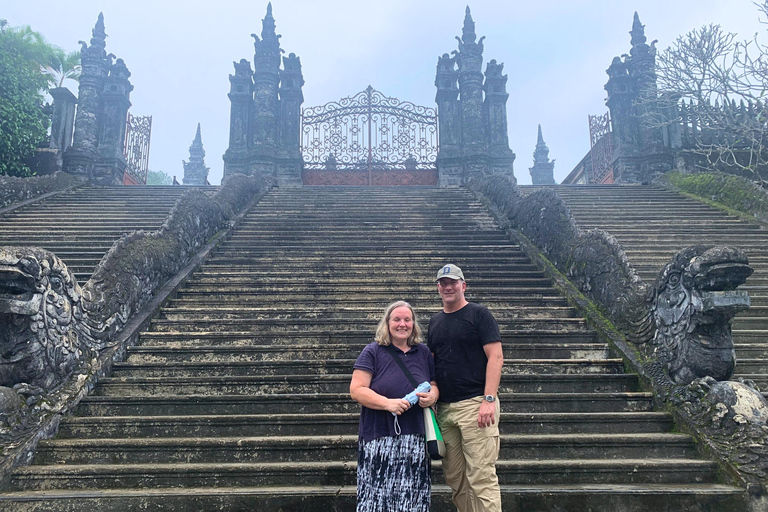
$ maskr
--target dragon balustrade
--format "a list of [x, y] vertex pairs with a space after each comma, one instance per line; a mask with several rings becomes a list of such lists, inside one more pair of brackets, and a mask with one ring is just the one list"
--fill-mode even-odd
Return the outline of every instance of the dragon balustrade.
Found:
[[229, 226], [235, 217], [247, 204], [270, 186], [270, 182], [260, 178], [241, 175], [230, 175], [216, 194], [210, 197], [198, 189], [191, 189], [181, 196], [158, 231], [132, 231], [118, 240], [100, 262], [89, 280], [80, 286], [64, 262], [52, 252], [36, 247], [0, 246], [0, 443], [5, 451], [27, 438], [30, 432], [39, 428], [48, 412], [59, 413], [71, 408], [87, 390], [101, 358], [122, 339], [120, 334], [134, 315], [207, 244], [216, 233]]
[[605, 314], [629, 343], [616, 347], [639, 366], [635, 369], [652, 387], [657, 399], [671, 409], [677, 419], [726, 464], [730, 473], [755, 495], [765, 494], [768, 471], [768, 404], [752, 381], [732, 379], [736, 363], [731, 327], [733, 317], [751, 304], [747, 292], [737, 289], [753, 273], [747, 258], [738, 248], [723, 246], [692, 246], [679, 251], [660, 271], [654, 283], [645, 283], [636, 273], [621, 246], [610, 233], [597, 229], [585, 231], [578, 227], [565, 203], [552, 189], [541, 189], [525, 196], [512, 181], [500, 174], [474, 180], [467, 186], [494, 209], [501, 221], [521, 234]]

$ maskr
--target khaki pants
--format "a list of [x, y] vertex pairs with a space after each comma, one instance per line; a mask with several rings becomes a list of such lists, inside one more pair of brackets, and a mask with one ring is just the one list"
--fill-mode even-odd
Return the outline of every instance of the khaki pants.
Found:
[[445, 404], [438, 403], [438, 421], [446, 447], [446, 455], [442, 462], [442, 466], [446, 482], [452, 489], [452, 499], [459, 512], [502, 512], [500, 490], [495, 468], [495, 463], [499, 454], [499, 430], [498, 426], [500, 410], [498, 399], [496, 403], [495, 425], [480, 429], [477, 424], [479, 409], [484, 397], [475, 397], [463, 401]]

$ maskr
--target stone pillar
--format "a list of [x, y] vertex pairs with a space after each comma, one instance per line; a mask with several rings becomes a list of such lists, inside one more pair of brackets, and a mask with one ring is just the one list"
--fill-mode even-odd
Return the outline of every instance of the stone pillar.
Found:
[[459, 100], [458, 75], [456, 68], [456, 61], [446, 53], [438, 58], [435, 86], [437, 87], [436, 101], [438, 110], [439, 135], [437, 161], [439, 186], [458, 186], [462, 183], [461, 142], [461, 104]]
[[509, 96], [506, 90], [508, 76], [502, 74], [503, 68], [503, 63], [499, 64], [495, 60], [491, 60], [486, 66], [484, 89], [485, 94], [484, 109], [484, 116], [489, 144], [489, 151], [491, 159], [491, 172], [505, 174], [514, 180], [513, 163], [516, 155], [509, 148], [506, 104]]
[[48, 90], [53, 99], [53, 108], [51, 130], [51, 135], [49, 147], [64, 152], [72, 145], [72, 140], [77, 99], [67, 87], [58, 87]]
[[127, 117], [128, 111], [131, 105], [130, 94], [134, 87], [129, 82], [130, 73], [122, 59], [117, 59], [104, 83], [104, 90], [102, 94], [102, 109], [100, 119], [100, 134], [92, 180], [95, 184], [106, 185], [123, 185], [123, 178], [127, 165], [124, 155]]
[[630, 55], [623, 58], [615, 57], [607, 72], [609, 79], [605, 87], [608, 94], [606, 102], [611, 114], [614, 148], [612, 165], [616, 183], [649, 183], [658, 174], [672, 169], [674, 157], [671, 150], [664, 143], [663, 129], [657, 125], [669, 114], [661, 111], [659, 107], [655, 68], [656, 48], [645, 43], [644, 27], [635, 11], [631, 32], [631, 46]]
[[205, 164], [204, 160], [205, 152], [203, 148], [201, 137], [201, 130], [200, 123], [198, 123], [195, 137], [192, 144], [189, 148], [189, 162], [183, 161], [184, 174], [183, 181], [183, 185], [209, 185], [208, 179], [209, 169]]
[[469, 7], [467, 7], [465, 17], [462, 36], [459, 40], [459, 50], [456, 57], [458, 68], [458, 77], [461, 106], [461, 113], [462, 143], [465, 156], [485, 154], [487, 149], [487, 135], [483, 118], [483, 74], [481, 70], [483, 59], [483, 36], [476, 43], [475, 25], [470, 13]]
[[230, 89], [228, 96], [231, 102], [229, 146], [223, 157], [224, 163], [223, 177], [226, 177], [231, 174], [249, 174], [248, 159], [248, 148], [252, 135], [251, 124], [253, 104], [253, 76], [250, 64], [246, 59], [241, 59], [239, 63], [234, 61], [235, 75], [229, 75]]
[[103, 15], [101, 12], [93, 31], [89, 46], [81, 40], [81, 64], [82, 68], [78, 90], [78, 106], [75, 121], [72, 146], [64, 153], [64, 171], [90, 179], [98, 145], [99, 129], [99, 119], [101, 111], [101, 94], [104, 88], [104, 83], [109, 73], [110, 63], [105, 50], [105, 41], [106, 37]]
[[283, 68], [280, 72], [279, 95], [277, 178], [278, 186], [302, 186], [302, 177], [303, 161], [301, 151], [301, 106], [304, 100], [302, 90], [304, 83], [300, 59], [292, 52], [287, 57], [283, 57]]
[[257, 168], [265, 164], [264, 157], [274, 158], [276, 149], [277, 137], [277, 120], [279, 108], [278, 102], [280, 57], [279, 35], [275, 34], [275, 23], [270, 2], [268, 6], [266, 16], [262, 21], [263, 26], [260, 38], [254, 34], [254, 72], [253, 76], [254, 88], [254, 93], [252, 154], [258, 159]]
[[554, 179], [553, 170], [555, 161], [548, 158], [549, 150], [543, 139], [541, 125], [538, 125], [538, 135], [537, 144], [533, 155], [534, 159], [533, 167], [529, 168], [533, 185], [552, 185], [556, 184]]

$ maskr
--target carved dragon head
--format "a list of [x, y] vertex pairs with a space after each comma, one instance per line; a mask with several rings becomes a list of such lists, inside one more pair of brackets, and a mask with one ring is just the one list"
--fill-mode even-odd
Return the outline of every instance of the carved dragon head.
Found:
[[748, 308], [750, 303], [748, 293], [734, 289], [744, 283], [753, 270], [748, 264], [747, 258], [740, 250], [729, 247], [693, 246], [678, 252], [661, 272], [654, 286], [651, 309], [656, 327], [654, 350], [662, 362], [671, 381], [677, 384], [687, 384], [697, 378], [711, 377], [719, 381], [728, 380], [733, 373], [735, 365], [735, 357], [731, 331], [731, 322], [735, 314]]
[[55, 388], [71, 374], [82, 354], [77, 326], [83, 315], [81, 299], [81, 290], [73, 275], [62, 261], [52, 253], [39, 248], [27, 247], [0, 247], [0, 386], [12, 386], [19, 383], [25, 383], [48, 390]]

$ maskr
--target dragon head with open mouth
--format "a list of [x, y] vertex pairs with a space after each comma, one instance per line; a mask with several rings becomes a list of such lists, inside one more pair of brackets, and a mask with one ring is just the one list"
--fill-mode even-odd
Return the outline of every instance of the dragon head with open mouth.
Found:
[[687, 248], [676, 254], [660, 273], [653, 288], [652, 312], [656, 327], [656, 335], [652, 342], [655, 352], [664, 365], [668, 377], [676, 384], [685, 385], [698, 378], [711, 377], [718, 381], [728, 380], [733, 374], [735, 366], [735, 356], [731, 330], [732, 319], [739, 312], [749, 308], [750, 300], [746, 291], [736, 290], [753, 272], [744, 253], [732, 247], [699, 245]]
[[12, 386], [22, 382], [48, 390], [55, 388], [71, 374], [82, 354], [78, 326], [83, 317], [81, 289], [73, 275], [62, 261], [51, 252], [36, 247], [0, 247], [0, 386]]

